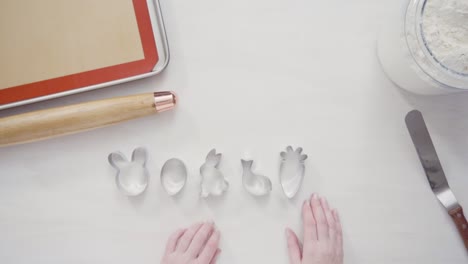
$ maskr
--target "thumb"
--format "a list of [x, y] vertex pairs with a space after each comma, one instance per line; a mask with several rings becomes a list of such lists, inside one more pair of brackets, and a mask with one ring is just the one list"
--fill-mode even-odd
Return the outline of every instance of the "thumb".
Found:
[[287, 241], [288, 251], [290, 262], [290, 264], [301, 264], [301, 260], [302, 256], [300, 244], [296, 234], [290, 229], [286, 227], [285, 233]]

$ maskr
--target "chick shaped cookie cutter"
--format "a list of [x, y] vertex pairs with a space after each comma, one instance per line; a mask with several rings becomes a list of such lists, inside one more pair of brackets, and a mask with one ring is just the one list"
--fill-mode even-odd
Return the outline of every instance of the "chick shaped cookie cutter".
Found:
[[253, 160], [247, 160], [241, 159], [241, 163], [243, 168], [242, 181], [244, 188], [251, 194], [255, 196], [262, 196], [270, 193], [272, 189], [272, 185], [271, 180], [267, 177], [262, 175], [256, 174], [252, 171]]
[[114, 152], [109, 154], [108, 158], [109, 164], [117, 170], [115, 179], [118, 189], [124, 194], [128, 196], [135, 196], [139, 195], [145, 191], [148, 185], [149, 177], [149, 173], [146, 167], [147, 157], [147, 153], [146, 149], [142, 147], [137, 147], [133, 152], [131, 161], [129, 161], [123, 153], [119, 152]]
[[200, 196], [204, 198], [210, 196], [219, 196], [223, 194], [229, 187], [229, 183], [225, 178], [222, 173], [218, 168], [222, 156], [221, 152], [217, 154], [215, 149], [212, 149], [207, 155], [205, 163], [200, 167], [201, 183], [201, 189]]

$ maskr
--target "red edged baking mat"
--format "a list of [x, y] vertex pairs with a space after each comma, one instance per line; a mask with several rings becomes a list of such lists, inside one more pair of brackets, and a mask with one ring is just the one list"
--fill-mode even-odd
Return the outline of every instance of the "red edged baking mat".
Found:
[[151, 72], [159, 59], [148, 8], [146, 0], [31, 0], [0, 0], [0, 76], [0, 105], [48, 95]]

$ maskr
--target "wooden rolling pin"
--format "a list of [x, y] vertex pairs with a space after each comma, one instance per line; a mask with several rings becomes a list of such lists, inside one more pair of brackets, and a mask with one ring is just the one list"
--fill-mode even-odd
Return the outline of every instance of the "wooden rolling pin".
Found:
[[156, 92], [108, 99], [89, 102], [67, 106], [43, 110], [1, 118], [0, 119], [0, 147], [5, 146], [30, 142], [46, 139], [58, 136], [70, 134], [110, 125], [124, 121], [162, 112], [174, 108], [176, 101], [175, 95], [171, 92]]

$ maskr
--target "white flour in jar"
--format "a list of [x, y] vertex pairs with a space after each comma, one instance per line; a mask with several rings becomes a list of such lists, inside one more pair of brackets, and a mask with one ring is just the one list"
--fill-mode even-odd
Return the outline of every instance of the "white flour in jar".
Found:
[[458, 73], [464, 74], [468, 74], [468, 0], [427, 0], [423, 13], [423, 20], [422, 25], [423, 35], [427, 46], [435, 59], [441, 64], [447, 68]]

